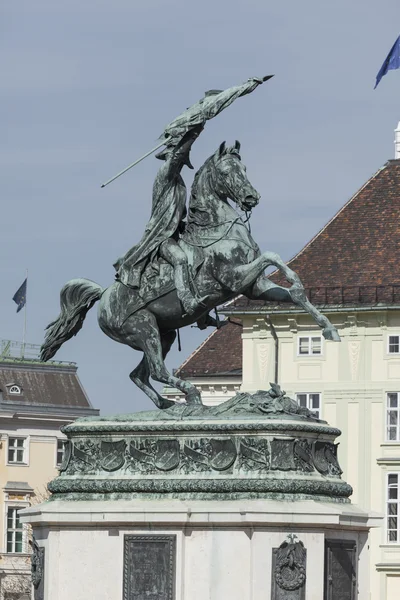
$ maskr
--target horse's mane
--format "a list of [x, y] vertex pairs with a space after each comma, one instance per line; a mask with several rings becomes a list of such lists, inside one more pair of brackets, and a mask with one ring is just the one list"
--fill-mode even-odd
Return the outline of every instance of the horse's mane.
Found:
[[[216, 154], [214, 153], [208, 158], [196, 173], [191, 187], [191, 195], [195, 196], [198, 189], [200, 177], [207, 167], [212, 163], [215, 165], [215, 160]], [[240, 156], [239, 151], [237, 146], [225, 147], [223, 142], [220, 147], [221, 152], [221, 156], [228, 154], [237, 155], [240, 161]]]
[[198, 188], [199, 183], [199, 179], [203, 172], [210, 164], [213, 160], [214, 158], [214, 154], [209, 157], [195, 174], [191, 188], [191, 195], [195, 196]]

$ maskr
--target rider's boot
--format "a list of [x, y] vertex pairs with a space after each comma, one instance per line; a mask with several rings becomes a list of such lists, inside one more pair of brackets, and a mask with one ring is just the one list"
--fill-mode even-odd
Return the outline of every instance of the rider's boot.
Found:
[[179, 264], [175, 266], [174, 273], [175, 283], [178, 297], [182, 304], [185, 312], [185, 314], [192, 315], [200, 308], [206, 311], [207, 307], [205, 303], [207, 296], [200, 298], [197, 294], [192, 292], [192, 284], [189, 272], [189, 268], [187, 264]]

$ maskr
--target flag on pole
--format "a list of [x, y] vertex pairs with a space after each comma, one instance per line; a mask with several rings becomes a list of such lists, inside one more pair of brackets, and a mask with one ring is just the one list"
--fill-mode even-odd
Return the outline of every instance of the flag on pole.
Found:
[[17, 313], [24, 307], [26, 303], [27, 289], [27, 277], [14, 295], [12, 299], [17, 305]]
[[383, 76], [390, 70], [394, 70], [400, 68], [400, 35], [396, 40], [394, 44], [384, 62], [376, 77], [376, 83], [374, 89], [376, 88], [380, 81]]

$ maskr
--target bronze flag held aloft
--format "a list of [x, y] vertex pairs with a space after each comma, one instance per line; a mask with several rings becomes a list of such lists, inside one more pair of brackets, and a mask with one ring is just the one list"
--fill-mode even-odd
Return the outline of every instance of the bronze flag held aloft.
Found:
[[196, 126], [203, 125], [209, 120], [216, 116], [231, 104], [239, 97], [249, 94], [253, 91], [261, 84], [273, 77], [273, 75], [269, 75], [262, 78], [253, 77], [246, 82], [238, 86], [231, 87], [226, 90], [213, 90], [206, 92], [204, 97], [196, 103], [187, 109], [170, 123], [166, 127], [163, 133], [160, 137], [160, 143], [155, 147], [100, 186], [103, 188], [116, 179], [135, 166], [163, 145], [170, 147], [175, 146], [182, 138], [185, 133]]

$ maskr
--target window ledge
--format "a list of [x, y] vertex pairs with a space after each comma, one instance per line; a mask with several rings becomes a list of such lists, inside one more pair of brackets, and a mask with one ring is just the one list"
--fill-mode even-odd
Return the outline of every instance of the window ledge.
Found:
[[398, 457], [385, 457], [377, 458], [377, 464], [380, 465], [400, 465], [400, 456]]
[[390, 447], [399, 446], [400, 449], [400, 440], [394, 440], [392, 441], [386, 441], [381, 443], [380, 446], [381, 447]]
[[400, 567], [399, 563], [377, 563], [375, 566], [377, 571], [379, 572], [383, 572], [400, 573]]
[[31, 553], [22, 552], [20, 553], [14, 552], [16, 553], [6, 552], [2, 552], [0, 555], [3, 558], [9, 557], [12, 558], [20, 557], [23, 558], [27, 558], [31, 557]]

